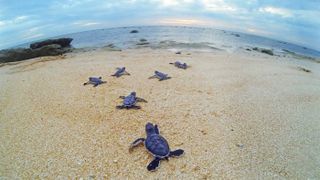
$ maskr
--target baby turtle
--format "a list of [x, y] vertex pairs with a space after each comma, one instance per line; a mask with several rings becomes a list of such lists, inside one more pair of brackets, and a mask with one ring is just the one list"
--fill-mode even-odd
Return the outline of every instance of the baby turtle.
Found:
[[124, 108], [128, 109], [132, 108], [134, 109], [138, 109], [142, 108], [140, 106], [136, 106], [136, 103], [139, 102], [144, 102], [146, 103], [147, 101], [141, 98], [137, 97], [136, 96], [136, 92], [131, 92], [130, 95], [126, 96], [120, 96], [119, 98], [125, 99], [123, 100], [123, 105], [116, 106], [117, 109], [124, 109]]
[[123, 67], [121, 68], [117, 68], [117, 72], [116, 70], [115, 74], [111, 75], [112, 76], [121, 77], [119, 76], [126, 75], [130, 75], [125, 69], [127, 68]]
[[133, 142], [130, 146], [129, 151], [133, 150], [132, 149], [140, 144], [144, 143], [145, 147], [148, 151], [150, 153], [154, 156], [154, 158], [149, 164], [146, 168], [150, 171], [155, 171], [159, 166], [160, 165], [160, 161], [164, 159], [166, 160], [170, 157], [178, 157], [184, 154], [184, 150], [180, 149], [173, 151], [170, 150], [167, 140], [163, 137], [161, 136], [157, 125], [153, 125], [152, 123], [147, 123], [146, 126], [146, 130], [147, 138], [139, 138]]
[[177, 61], [173, 63], [169, 63], [169, 64], [173, 64], [175, 67], [183, 69], [187, 69], [189, 67], [186, 63], [182, 63], [178, 61]]
[[102, 79], [101, 81], [102, 77], [89, 77], [89, 81], [83, 84], [84, 85], [92, 84], [93, 86], [94, 87], [95, 87], [101, 84], [106, 83], [106, 81], [102, 81]]
[[172, 78], [167, 75], [169, 74], [165, 74], [161, 72], [157, 71], [153, 72], [156, 74], [148, 78], [150, 79], [153, 78], [158, 78], [159, 80], [160, 81], [168, 79], [170, 79]]

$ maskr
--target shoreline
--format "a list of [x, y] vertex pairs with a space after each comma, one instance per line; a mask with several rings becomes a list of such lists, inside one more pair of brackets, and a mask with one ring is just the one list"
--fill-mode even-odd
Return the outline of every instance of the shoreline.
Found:
[[[131, 178], [177, 178], [181, 179], [202, 178], [208, 179], [277, 178], [299, 179], [304, 178], [320, 178], [317, 169], [319, 162], [319, 145], [320, 115], [317, 109], [320, 105], [320, 64], [309, 61], [293, 61], [289, 58], [273, 56], [256, 52], [240, 52], [230, 53], [222, 51], [214, 52], [184, 52], [179, 55], [169, 51], [145, 48], [119, 51], [100, 50], [65, 54], [63, 58], [42, 57], [0, 68], [0, 123], [1, 153], [0, 176], [10, 178]], [[150, 173], [145, 168], [152, 158], [143, 147], [136, 148], [132, 153], [128, 153], [129, 144], [138, 137], [145, 137], [144, 126], [147, 122], [157, 123], [163, 136], [167, 139], [172, 149], [183, 148], [186, 153], [183, 157], [161, 162], [160, 168], [156, 172]], [[122, 102], [118, 96], [125, 95], [136, 90], [137, 96], [146, 99], [148, 103], [141, 104], [142, 110], [118, 110], [114, 107]], [[89, 76], [100, 76], [108, 82], [95, 88], [82, 85]], [[147, 79], [155, 69], [169, 74], [174, 78], [162, 82]], [[109, 77], [117, 67], [125, 66], [131, 75], [118, 78]], [[178, 69], [168, 63], [177, 60], [190, 64], [192, 68], [185, 70]], [[312, 72], [306, 72], [298, 68], [300, 66]]]

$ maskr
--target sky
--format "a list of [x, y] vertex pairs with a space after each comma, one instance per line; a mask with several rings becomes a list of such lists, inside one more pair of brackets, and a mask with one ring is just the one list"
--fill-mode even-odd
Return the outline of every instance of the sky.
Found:
[[193, 26], [209, 27], [253, 34], [294, 43], [318, 50], [320, 50], [320, 0], [27, 0], [0, 0], [0, 49], [11, 47], [23, 43], [69, 33], [78, 32], [95, 29], [129, 26], [160, 25], [170, 25]]

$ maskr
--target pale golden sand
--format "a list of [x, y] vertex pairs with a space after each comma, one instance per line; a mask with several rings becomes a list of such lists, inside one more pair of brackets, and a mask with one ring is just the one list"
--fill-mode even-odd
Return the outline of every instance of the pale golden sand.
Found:
[[[291, 179], [320, 179], [320, 86], [319, 63], [303, 62], [303, 67], [313, 71], [309, 73], [299, 70], [300, 62], [254, 52], [229, 54], [224, 52], [211, 53], [193, 52], [189, 55], [177, 55], [172, 52], [161, 50], [140, 49], [114, 52], [100, 50], [74, 54], [70, 54], [63, 58], [39, 58], [11, 65], [0, 67], [0, 178], [9, 179], [17, 178], [28, 179], [34, 178], [55, 179], [75, 178], [112, 179], [177, 179], [276, 179], [280, 178]], [[172, 149], [181, 148], [187, 152], [183, 157], [162, 162], [157, 172], [148, 172], [145, 167], [153, 159], [142, 146], [137, 148], [130, 154], [128, 150], [129, 144], [138, 137], [145, 137], [144, 127], [147, 122], [158, 123], [162, 135], [166, 137]], [[115, 106], [121, 104], [120, 95], [126, 95], [135, 90], [138, 96], [147, 99], [149, 103], [141, 103], [142, 110], [116, 110]], [[109, 82], [95, 88], [82, 85], [89, 76], [101, 76]], [[149, 76], [153, 75], [154, 70], [164, 71], [174, 78], [160, 82], [156, 79], [148, 80]], [[115, 78], [110, 76], [119, 66], [125, 66], [132, 75]], [[180, 60], [193, 66], [187, 70], [181, 70], [167, 64], [176, 60]]]

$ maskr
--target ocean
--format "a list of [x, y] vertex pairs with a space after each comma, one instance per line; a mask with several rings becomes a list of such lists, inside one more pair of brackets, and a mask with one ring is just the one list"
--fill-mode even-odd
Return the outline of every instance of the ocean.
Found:
[[[116, 28], [100, 29], [63, 35], [54, 38], [63, 37], [70, 37], [74, 39], [72, 45], [76, 48], [93, 48], [106, 46], [112, 44], [112, 45], [122, 49], [127, 49], [143, 47], [147, 46], [153, 48], [163, 48], [177, 50], [197, 50], [201, 51], [222, 50], [233, 52], [241, 48], [251, 48], [255, 47], [271, 49], [275, 52], [282, 52], [287, 51], [296, 53], [302, 55], [316, 58], [320, 57], [320, 52], [309, 48], [290, 43], [254, 35], [217, 29], [207, 28], [176, 26], [144, 26], [140, 27], [126, 27]], [[148, 43], [143, 46], [136, 44], [141, 43], [141, 39], [147, 40], [146, 42], [142, 41], [142, 43]], [[138, 33], [129, 33], [133, 30], [138, 30]], [[19, 47], [27, 46], [29, 44], [24, 44]]]

